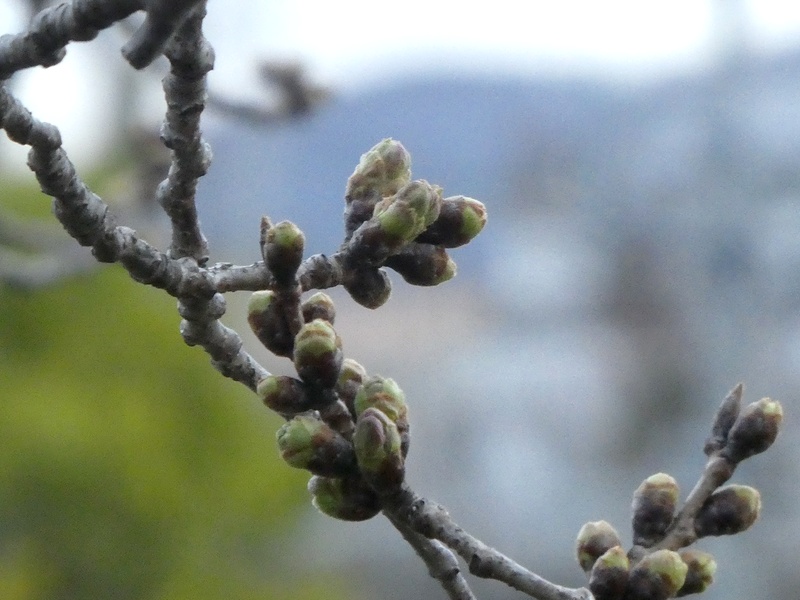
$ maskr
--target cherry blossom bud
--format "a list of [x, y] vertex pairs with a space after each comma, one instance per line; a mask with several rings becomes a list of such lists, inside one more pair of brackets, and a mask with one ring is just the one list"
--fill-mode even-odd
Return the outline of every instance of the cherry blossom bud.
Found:
[[381, 509], [380, 500], [377, 494], [359, 477], [333, 478], [314, 476], [309, 480], [308, 489], [312, 496], [312, 503], [322, 513], [337, 519], [348, 521], [363, 521], [371, 518], [378, 514]]
[[695, 520], [695, 530], [698, 537], [728, 535], [732, 535], [745, 531], [756, 521], [760, 514], [761, 506], [760, 493], [752, 487], [734, 484], [720, 488], [709, 497], [699, 511]]
[[311, 296], [300, 305], [304, 323], [308, 323], [316, 319], [322, 319], [333, 325], [335, 318], [335, 306], [330, 296], [323, 292], [317, 292]]
[[374, 309], [380, 307], [389, 299], [391, 292], [391, 283], [387, 274], [383, 269], [373, 268], [356, 269], [348, 273], [343, 284], [345, 288], [355, 302], [367, 308]]
[[346, 357], [343, 362], [339, 377], [335, 389], [339, 397], [346, 405], [354, 418], [356, 417], [354, 402], [357, 393], [367, 375], [366, 369], [360, 364], [354, 360]]
[[384, 413], [374, 408], [367, 408], [358, 418], [353, 436], [353, 443], [359, 469], [366, 482], [380, 493], [396, 489], [402, 483], [404, 475], [404, 462], [401, 450], [401, 438], [396, 424]]
[[621, 546], [614, 546], [598, 557], [591, 569], [589, 588], [593, 595], [595, 600], [619, 600], [624, 592], [628, 581], [630, 567], [628, 558]]
[[688, 570], [687, 566], [681, 559], [678, 553], [670, 550], [662, 549], [647, 555], [631, 570], [624, 596], [625, 600], [665, 600], [676, 595], [684, 584]]
[[678, 553], [688, 569], [685, 582], [677, 594], [678, 597], [704, 592], [712, 583], [716, 571], [717, 565], [712, 555], [698, 550], [683, 550]]
[[268, 229], [266, 233], [265, 258], [268, 268], [277, 282], [282, 285], [292, 282], [302, 261], [305, 239], [304, 234], [295, 224], [289, 221], [282, 221]]
[[434, 222], [439, 213], [442, 204], [441, 189], [423, 180], [418, 180], [409, 183], [402, 187], [394, 196], [386, 197], [374, 207], [373, 217], [379, 224], [389, 246], [397, 246], [411, 241], [419, 235]]
[[764, 398], [745, 407], [734, 423], [728, 435], [727, 442], [721, 453], [728, 457], [732, 462], [736, 463], [768, 449], [775, 440], [779, 432], [783, 417], [783, 411], [780, 403], [768, 398]]
[[439, 216], [429, 227], [416, 238], [417, 242], [442, 246], [446, 248], [455, 248], [466, 244], [476, 237], [484, 227], [487, 220], [487, 212], [485, 206], [480, 202], [474, 199], [462, 196], [455, 196], [443, 199]]
[[279, 356], [291, 357], [294, 345], [294, 337], [285, 318], [275, 293], [268, 290], [254, 292], [250, 297], [247, 308], [248, 314], [247, 319], [251, 328], [261, 343], [269, 350]]
[[259, 382], [257, 386], [256, 393], [268, 408], [284, 416], [292, 416], [307, 411], [315, 406], [303, 383], [293, 377], [270, 375]]
[[341, 340], [329, 322], [317, 319], [302, 326], [296, 337], [293, 358], [294, 364], [299, 376], [305, 383], [313, 388], [332, 388], [337, 382], [343, 359]]
[[664, 535], [673, 518], [675, 510], [679, 497], [679, 490], [676, 480], [669, 475], [662, 473], [658, 473], [647, 478], [635, 491], [633, 499], [633, 516], [632, 520], [634, 544], [648, 547], [658, 542]]
[[601, 520], [602, 521], [590, 522], [583, 525], [578, 534], [576, 544], [576, 551], [577, 559], [581, 567], [584, 571], [589, 572], [592, 568], [598, 558], [612, 548], [621, 545], [621, 541], [617, 532], [608, 522]]
[[403, 456], [407, 456], [410, 442], [408, 415], [408, 409], [403, 392], [394, 380], [378, 376], [372, 376], [366, 379], [356, 395], [353, 404], [355, 415], [360, 416], [367, 408], [376, 408], [385, 414], [396, 424], [401, 437], [402, 443], [401, 447]]
[[315, 474], [325, 476], [342, 476], [353, 473], [356, 462], [352, 444], [320, 419], [315, 413], [306, 413], [294, 417], [281, 427], [276, 435], [281, 456], [291, 467], [306, 469]]
[[372, 217], [375, 204], [385, 197], [392, 196], [404, 185], [410, 181], [410, 155], [400, 143], [391, 139], [384, 139], [362, 156], [358, 165], [348, 181], [345, 196], [346, 203], [345, 216], [346, 239], [350, 239], [355, 230]]
[[347, 183], [346, 198], [348, 202], [362, 199], [377, 191], [379, 198], [393, 195], [404, 185], [410, 181], [410, 170], [411, 158], [409, 154], [400, 142], [387, 138], [377, 144], [367, 152], [361, 156], [360, 161]]
[[422, 286], [434, 286], [452, 279], [456, 273], [456, 264], [448, 255], [444, 247], [425, 244], [411, 243], [396, 254], [388, 257], [384, 264], [398, 272], [408, 284]]

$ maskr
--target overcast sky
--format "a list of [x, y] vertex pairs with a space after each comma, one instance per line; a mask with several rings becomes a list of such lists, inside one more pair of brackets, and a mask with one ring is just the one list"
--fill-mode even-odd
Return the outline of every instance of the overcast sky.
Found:
[[[206, 33], [218, 53], [211, 83], [231, 94], [250, 95], [256, 94], [255, 60], [264, 57], [302, 59], [315, 77], [343, 92], [379, 85], [394, 78], [424, 71], [504, 72], [524, 76], [580, 73], [608, 77], [652, 77], [669, 70], [701, 68], [709, 59], [716, 6], [737, 5], [746, 8], [748, 42], [758, 51], [794, 44], [800, 39], [800, 2], [781, 0], [495, 0], [472, 4], [451, 0], [405, 0], [401, 3], [355, 0], [210, 0]], [[115, 61], [123, 38], [105, 33], [99, 41], [70, 46], [65, 62], [48, 70], [36, 69], [24, 74], [16, 89], [38, 117], [58, 123], [67, 141], [79, 147], [84, 143], [72, 131], [85, 131], [86, 119], [103, 119], [103, 104], [87, 102], [87, 98], [103, 98], [103, 86], [115, 85], [108, 57]], [[4, 32], [18, 32], [23, 26], [23, 13], [17, 0], [4, 0], [0, 2], [0, 29]], [[96, 57], [98, 48], [106, 50], [106, 60]]]

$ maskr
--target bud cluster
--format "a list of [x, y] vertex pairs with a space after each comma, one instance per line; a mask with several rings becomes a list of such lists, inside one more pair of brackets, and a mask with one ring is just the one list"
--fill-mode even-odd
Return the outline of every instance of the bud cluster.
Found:
[[376, 308], [388, 299], [391, 288], [382, 267], [387, 266], [398, 272], [409, 284], [427, 286], [437, 285], [452, 278], [456, 272], [456, 266], [445, 249], [458, 247], [471, 241], [482, 229], [486, 221], [486, 208], [476, 200], [460, 196], [443, 198], [442, 189], [423, 180], [411, 180], [410, 159], [402, 144], [387, 138], [365, 154], [349, 180], [346, 193], [346, 242], [342, 249], [346, 271], [343, 284], [355, 301], [370, 308]]
[[[298, 377], [270, 375], [258, 382], [257, 393], [266, 406], [285, 417], [288, 421], [276, 433], [280, 455], [290, 466], [307, 470], [314, 475], [309, 485], [315, 504], [323, 513], [347, 520], [360, 520], [372, 517], [380, 508], [379, 495], [398, 489], [404, 479], [404, 463], [409, 445], [408, 411], [402, 390], [393, 380], [377, 376], [369, 377], [364, 367], [355, 361], [343, 357], [341, 340], [333, 327], [335, 311], [332, 301], [327, 295], [318, 292], [301, 304], [300, 312], [306, 321], [294, 337], [291, 354]], [[271, 291], [253, 294], [258, 301]]]
[[589, 588], [596, 600], [660, 600], [703, 592], [712, 584], [717, 564], [711, 555], [695, 549], [680, 550], [702, 537], [738, 534], [746, 530], [758, 519], [761, 508], [760, 493], [753, 488], [742, 485], [719, 486], [729, 478], [738, 462], [768, 449], [776, 439], [782, 419], [782, 408], [778, 402], [766, 398], [741, 409], [742, 386], [738, 385], [725, 399], [716, 415], [704, 451], [711, 458], [701, 479], [682, 509], [678, 512], [679, 489], [674, 477], [661, 473], [648, 477], [634, 492], [632, 506], [633, 548], [627, 553], [623, 550], [619, 536], [612, 526], [605, 521], [589, 522], [582, 527], [577, 537], [576, 556], [581, 567], [589, 576]]

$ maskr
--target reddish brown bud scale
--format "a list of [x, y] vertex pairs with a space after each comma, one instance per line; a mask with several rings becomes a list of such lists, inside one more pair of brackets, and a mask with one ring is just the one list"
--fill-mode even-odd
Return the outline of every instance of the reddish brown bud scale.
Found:
[[698, 537], [728, 535], [736, 534], [746, 530], [759, 518], [761, 507], [761, 500], [759, 492], [752, 487], [734, 484], [720, 488], [709, 497], [701, 508], [695, 520], [695, 530]]
[[721, 404], [714, 418], [711, 434], [707, 440], [704, 448], [704, 452], [708, 457], [720, 450], [726, 445], [729, 432], [740, 412], [743, 389], [743, 384], [739, 383], [726, 397]]
[[452, 279], [456, 273], [456, 264], [449, 256], [444, 247], [425, 244], [411, 243], [398, 253], [387, 258], [384, 264], [399, 273], [408, 284], [420, 286], [434, 286]]
[[721, 452], [733, 462], [736, 463], [768, 449], [776, 439], [782, 423], [783, 413], [780, 403], [768, 398], [764, 398], [745, 407], [732, 426], [728, 435], [727, 442]]
[[676, 480], [665, 473], [659, 473], [645, 479], [634, 493], [632, 507], [633, 511], [632, 522], [634, 544], [649, 547], [660, 541], [672, 521], [679, 496], [679, 489]]
[[387, 274], [383, 269], [373, 268], [365, 268], [347, 272], [343, 285], [354, 301], [367, 308], [374, 309], [380, 307], [389, 299], [391, 292], [391, 283]]

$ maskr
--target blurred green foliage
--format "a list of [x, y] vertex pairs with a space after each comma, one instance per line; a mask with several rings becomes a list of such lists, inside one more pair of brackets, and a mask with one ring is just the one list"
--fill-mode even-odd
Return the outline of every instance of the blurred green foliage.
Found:
[[[346, 596], [346, 583], [331, 574], [303, 572], [303, 565], [292, 565], [286, 549], [293, 528], [310, 506], [305, 489], [307, 474], [289, 468], [278, 458], [274, 434], [281, 419], [268, 413], [246, 389], [216, 373], [201, 350], [186, 347], [180, 338], [175, 300], [160, 291], [133, 283], [119, 267], [101, 267], [96, 274], [32, 293], [0, 287], [0, 599], [258, 599], [328, 600]], [[17, 204], [14, 194], [4, 195], [3, 204]], [[36, 206], [49, 204], [37, 193]]]

